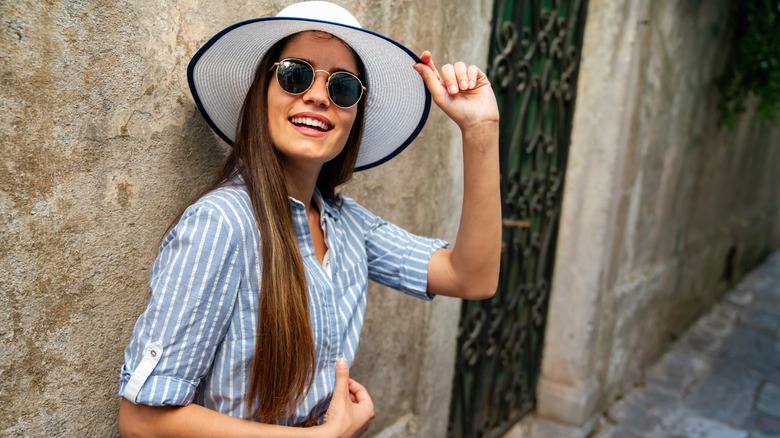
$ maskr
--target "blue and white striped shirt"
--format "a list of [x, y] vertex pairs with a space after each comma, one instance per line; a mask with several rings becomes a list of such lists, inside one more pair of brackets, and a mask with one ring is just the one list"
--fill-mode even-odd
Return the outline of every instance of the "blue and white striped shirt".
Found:
[[[234, 185], [214, 190], [187, 208], [179, 222], [164, 239], [151, 273], [150, 284], [152, 293], [147, 308], [138, 319], [130, 342], [125, 351], [125, 361], [121, 370], [119, 394], [133, 402], [153, 406], [198, 404], [235, 417], [247, 418], [247, 393], [255, 345], [261, 272], [261, 256], [258, 233], [245, 185]], [[291, 417], [280, 420], [280, 424], [291, 425], [322, 416], [327, 409], [335, 383], [335, 361], [344, 356], [351, 365], [356, 352], [365, 313], [368, 278], [425, 300], [433, 298], [426, 293], [428, 260], [435, 251], [446, 246], [444, 241], [415, 236], [375, 216], [346, 196], [341, 207], [320, 199], [321, 207], [322, 226], [327, 231], [330, 270], [326, 270], [316, 259], [304, 205], [291, 197], [291, 207], [299, 246], [304, 261], [309, 297], [309, 307], [316, 351], [315, 380], [307, 396]]]

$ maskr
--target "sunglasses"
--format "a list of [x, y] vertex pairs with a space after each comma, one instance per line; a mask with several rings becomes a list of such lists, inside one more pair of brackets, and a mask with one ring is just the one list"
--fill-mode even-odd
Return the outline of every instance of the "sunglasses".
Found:
[[284, 91], [293, 95], [299, 95], [309, 90], [314, 82], [316, 72], [320, 71], [328, 74], [327, 85], [327, 90], [330, 100], [337, 106], [344, 109], [351, 108], [359, 102], [366, 89], [358, 77], [350, 73], [342, 71], [331, 73], [324, 70], [315, 70], [312, 65], [303, 60], [295, 58], [287, 58], [273, 64], [272, 68], [276, 68], [276, 77], [279, 84]]

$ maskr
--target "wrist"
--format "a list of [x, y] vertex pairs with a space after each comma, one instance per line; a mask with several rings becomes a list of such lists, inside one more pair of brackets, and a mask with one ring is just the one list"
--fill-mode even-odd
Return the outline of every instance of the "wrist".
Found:
[[460, 125], [459, 123], [459, 127], [464, 134], [468, 132], [498, 132], [499, 126], [499, 119], [497, 118], [495, 119], [471, 120], [464, 121]]
[[499, 127], [497, 121], [485, 121], [472, 125], [468, 128], [461, 128], [462, 142], [464, 153], [471, 153], [489, 154], [494, 153], [498, 148]]
[[338, 432], [333, 428], [333, 423], [324, 423], [307, 429], [312, 432], [309, 436], [315, 437], [330, 438], [338, 438]]

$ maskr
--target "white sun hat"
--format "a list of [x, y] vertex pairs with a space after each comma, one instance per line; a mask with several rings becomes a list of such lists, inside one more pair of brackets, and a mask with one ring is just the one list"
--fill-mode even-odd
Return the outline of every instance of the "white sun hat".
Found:
[[329, 33], [344, 41], [357, 53], [365, 67], [366, 80], [364, 128], [355, 170], [362, 170], [377, 166], [391, 159], [405, 149], [420, 132], [429, 114], [431, 97], [420, 76], [412, 67], [419, 59], [412, 51], [392, 39], [362, 28], [353, 15], [344, 8], [326, 1], [307, 1], [289, 5], [275, 16], [248, 20], [231, 25], [214, 36], [195, 54], [188, 67], [188, 80], [196, 105], [207, 122], [222, 139], [233, 145], [241, 108], [246, 94], [254, 78], [257, 66], [270, 48], [281, 39], [302, 31], [317, 30]]

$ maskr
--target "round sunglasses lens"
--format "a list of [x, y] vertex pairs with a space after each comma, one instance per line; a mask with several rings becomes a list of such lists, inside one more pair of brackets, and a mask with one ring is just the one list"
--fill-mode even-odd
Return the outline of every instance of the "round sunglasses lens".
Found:
[[293, 94], [299, 94], [305, 92], [313, 82], [314, 72], [312, 68], [306, 64], [292, 60], [284, 60], [277, 66], [277, 78], [281, 87], [287, 92]]
[[340, 107], [350, 107], [356, 104], [360, 99], [362, 92], [362, 86], [359, 80], [350, 74], [338, 72], [332, 75], [329, 81], [329, 94], [333, 102]]

